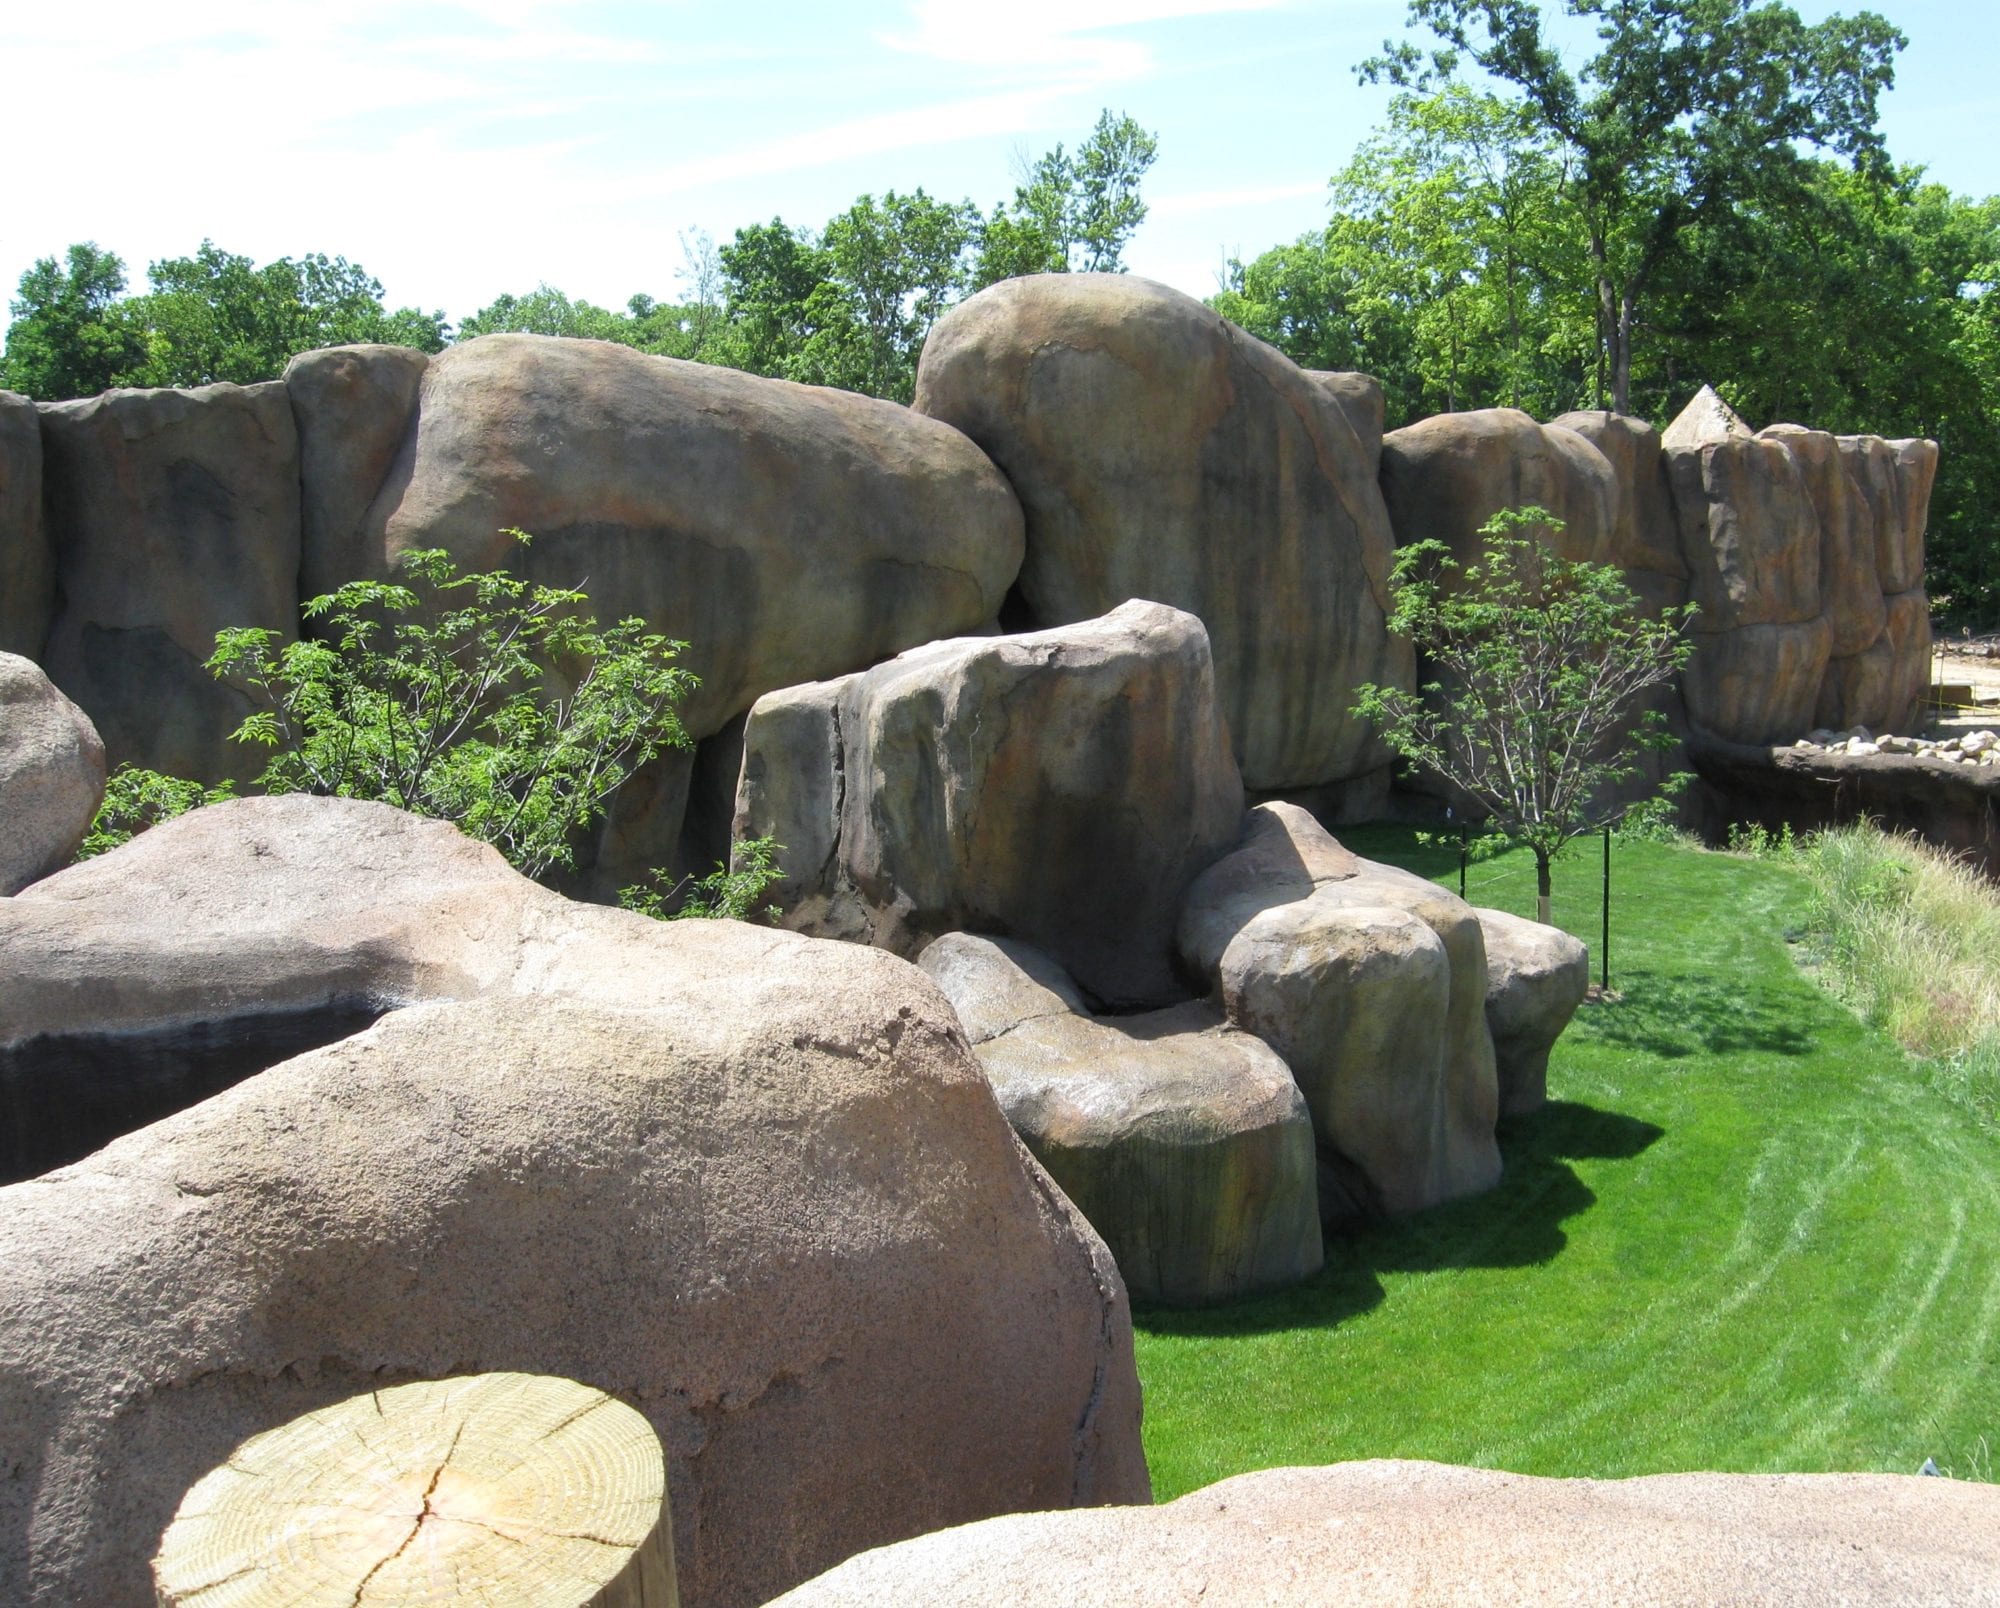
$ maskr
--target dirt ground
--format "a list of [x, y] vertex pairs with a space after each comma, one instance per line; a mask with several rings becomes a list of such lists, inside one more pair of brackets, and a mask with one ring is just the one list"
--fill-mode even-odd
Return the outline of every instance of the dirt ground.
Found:
[[1971, 686], [1975, 707], [1937, 716], [1932, 729], [1943, 731], [1961, 731], [1986, 727], [2000, 729], [2000, 632], [1972, 633], [1966, 632], [1948, 633], [1935, 626], [1931, 681], [1936, 684]]

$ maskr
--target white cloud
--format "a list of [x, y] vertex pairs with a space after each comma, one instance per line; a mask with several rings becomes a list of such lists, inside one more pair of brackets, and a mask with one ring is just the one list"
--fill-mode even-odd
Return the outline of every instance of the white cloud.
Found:
[[955, 0], [913, 0], [909, 7], [911, 28], [880, 35], [882, 42], [902, 52], [956, 64], [1002, 68], [1031, 68], [1047, 78], [1082, 78], [1097, 84], [1145, 77], [1155, 63], [1152, 47], [1141, 40], [1105, 35], [1149, 24], [1199, 16], [1277, 9], [1286, 0], [1015, 0], [1002, 15]]

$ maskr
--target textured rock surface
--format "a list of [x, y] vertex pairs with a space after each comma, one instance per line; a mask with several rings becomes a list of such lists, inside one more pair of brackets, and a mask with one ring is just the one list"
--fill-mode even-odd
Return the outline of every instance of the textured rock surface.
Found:
[[1234, 840], [1243, 796], [1216, 703], [1207, 639], [1194, 617], [1153, 603], [1127, 603], [1102, 618], [1024, 636], [958, 639], [934, 644], [828, 686], [788, 689], [754, 706], [747, 724], [736, 830], [784, 843], [787, 878], [775, 893], [789, 926], [816, 934], [859, 939], [913, 957], [931, 938], [966, 929], [1018, 937], [1048, 950], [1098, 1002], [1119, 1007], [1166, 1003], [1186, 996], [1172, 965], [1173, 928], [1182, 890]]
[[216, 681], [203, 666], [222, 628], [259, 625], [287, 640], [296, 634], [300, 551], [298, 446], [292, 411], [281, 381], [249, 386], [214, 385], [192, 390], [115, 390], [90, 400], [41, 406], [45, 499], [61, 597], [42, 662], [54, 681], [92, 717], [114, 766], [125, 762], [207, 780], [255, 775], [265, 763], [263, 751], [227, 741], [252, 706], [245, 695]]
[[1585, 944], [1557, 928], [1497, 910], [1477, 908], [1487, 960], [1486, 1018], [1493, 1040], [1501, 1116], [1519, 1115], [1544, 1105], [1549, 1051], [1585, 997], [1589, 984], [1589, 957]]
[[1690, 595], [1701, 611], [1694, 622], [1695, 655], [1682, 680], [1688, 717], [1696, 728], [1730, 741], [1767, 742], [1792, 738], [1809, 728], [1817, 712], [1833, 649], [1834, 627], [1823, 602], [1822, 530], [1814, 499], [1811, 457], [1796, 455], [1786, 435], [1756, 437], [1705, 387], [1662, 437], [1691, 584]]
[[37, 410], [31, 400], [0, 390], [0, 652], [40, 659], [51, 620], [54, 600], [54, 559], [44, 521], [42, 500], [42, 450]]
[[399, 453], [412, 444], [410, 428], [429, 355], [409, 347], [358, 345], [302, 353], [290, 361], [283, 375], [299, 438], [301, 505], [300, 598], [326, 594], [347, 581], [380, 573], [382, 559], [369, 543], [370, 509], [396, 469]]
[[1422, 877], [1351, 856], [1302, 809], [1275, 802], [1249, 811], [1239, 847], [1196, 881], [1184, 903], [1178, 942], [1186, 965], [1209, 984], [1231, 1022], [1269, 1043], [1290, 1066], [1310, 1107], [1321, 1152], [1321, 1208], [1329, 1216], [1358, 1211], [1409, 1211], [1492, 1186], [1501, 1165], [1494, 1134], [1498, 1099], [1492, 1039], [1486, 1021], [1486, 962], [1479, 920], [1472, 908]]
[[63, 867], [72, 857], [101, 801], [106, 777], [103, 746], [88, 719], [29, 659], [0, 651], [0, 895], [9, 895]]
[[362, 1034], [286, 1062], [66, 1169], [0, 1192], [0, 1468], [0, 1570], [13, 1601], [148, 1604], [145, 1562], [184, 1488], [247, 1435], [372, 1385], [488, 1368], [560, 1373], [611, 1392], [644, 1412], [665, 1442], [684, 1602], [752, 1605], [861, 1548], [1001, 1510], [1147, 1498], [1124, 1290], [1103, 1246], [1012, 1138], [944, 1000], [920, 973], [887, 955], [732, 923], [665, 924], [566, 902], [512, 874], [491, 851], [379, 806], [293, 797], [199, 811], [3, 905], [6, 1005], [125, 1021], [166, 1006], [219, 1013], [307, 988], [314, 960], [374, 984], [460, 996], [392, 1012]]
[[[685, 661], [703, 681], [682, 712], [691, 735], [708, 736], [766, 691], [854, 670], [906, 648], [991, 621], [1021, 563], [1021, 509], [996, 468], [957, 431], [884, 401], [643, 354], [609, 343], [507, 334], [466, 342], [431, 360], [423, 372], [416, 409], [388, 481], [372, 496], [356, 548], [376, 573], [410, 547], [445, 547], [466, 567], [505, 567], [555, 585], [585, 585], [601, 618], [641, 614], [660, 632], [691, 644]], [[499, 532], [521, 527], [537, 538], [524, 553]], [[333, 491], [322, 483], [311, 496], [327, 506]]]
[[1349, 711], [1351, 688], [1363, 681], [1407, 686], [1412, 674], [1407, 648], [1388, 639], [1384, 623], [1392, 541], [1370, 444], [1349, 420], [1356, 396], [1339, 392], [1184, 294], [1133, 276], [1076, 274], [1011, 279], [959, 304], [931, 332], [920, 367], [915, 407], [964, 431], [1006, 472], [1027, 514], [1028, 546], [1019, 588], [1036, 625], [1087, 620], [1133, 597], [1166, 603], [1200, 616], [1213, 644], [1217, 682], [1244, 778], [1253, 788], [1318, 785], [1378, 768], [1389, 756]]
[[929, 945], [918, 960], [958, 1011], [1005, 1115], [1037, 1159], [1107, 1242], [1134, 1300], [1179, 1304], [1212, 1302], [1293, 1283], [1319, 1270], [1323, 1260], [1312, 1122], [1291, 1072], [1264, 1043], [1229, 1027], [1212, 1005], [1192, 1003], [1131, 1016], [1093, 1018], [1055, 962], [1025, 944], [951, 933]]
[[1937, 443], [1923, 440], [1886, 441], [1874, 436], [1839, 436], [1840, 454], [1869, 508], [1875, 547], [1875, 566], [1883, 592], [1891, 594], [1918, 589], [1923, 583], [1923, 537], [1938, 458]]
[[[1836, 662], [1866, 651], [1881, 639], [1886, 623], [1883, 590], [1878, 572], [1874, 524], [1871, 507], [1853, 478], [1838, 441], [1829, 433], [1780, 423], [1760, 432], [1760, 439], [1778, 441], [1789, 450], [1805, 482], [1821, 531], [1820, 570], [1824, 611], [1829, 616], [1831, 656]], [[1851, 720], [1881, 725], [1883, 714], [1856, 712]]]
[[1603, 453], [1573, 430], [1542, 426], [1518, 409], [1489, 409], [1437, 415], [1386, 435], [1382, 452], [1382, 484], [1398, 546], [1431, 539], [1443, 541], [1462, 564], [1481, 552], [1480, 527], [1500, 510], [1540, 505], [1565, 523], [1554, 539], [1555, 549], [1568, 559], [1614, 563], [1621, 490], [1613, 466]]
[[1695, 630], [1690, 633], [1696, 649], [1683, 673], [1683, 690], [1689, 717], [1696, 726], [1727, 740], [1766, 743], [1789, 739], [1813, 727], [1818, 712], [1820, 693], [1830, 660], [1830, 629], [1824, 617], [1793, 624], [1759, 624], [1717, 633]]
[[1617, 1481], [1563, 1480], [1416, 1462], [1381, 1462], [1266, 1470], [1230, 1479], [1158, 1507], [1011, 1516], [866, 1554], [785, 1596], [774, 1608], [999, 1608], [1058, 1601], [1072, 1608], [1189, 1608], [1221, 1602], [1251, 1608], [1397, 1608], [1414, 1602], [1501, 1608], [1705, 1608], [1722, 1603], [1804, 1608], [1833, 1603], [1895, 1603], [1932, 1608], [2000, 1602], [2000, 1490], [1990, 1485], [1881, 1474], [1780, 1475], [1672, 1474]]
[[1602, 560], [1628, 570], [1685, 579], [1688, 570], [1680, 549], [1678, 525], [1661, 450], [1661, 434], [1644, 420], [1603, 410], [1569, 412], [1551, 421], [1549, 428], [1573, 431], [1599, 450], [1612, 468], [1618, 489], [1616, 518]]

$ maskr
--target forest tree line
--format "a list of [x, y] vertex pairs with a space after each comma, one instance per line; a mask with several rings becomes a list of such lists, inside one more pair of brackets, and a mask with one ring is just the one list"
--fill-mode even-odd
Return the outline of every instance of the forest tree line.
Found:
[[[2000, 619], [2000, 197], [1958, 197], [1886, 151], [1876, 115], [1904, 38], [1868, 11], [1807, 26], [1780, 0], [1557, 0], [1562, 12], [1594, 21], [1598, 54], [1568, 67], [1533, 0], [1410, 0], [1411, 33], [1358, 70], [1398, 89], [1385, 122], [1332, 178], [1327, 225], [1227, 268], [1211, 305], [1308, 367], [1365, 370], [1383, 381], [1391, 428], [1440, 411], [1511, 405], [1544, 419], [1577, 407], [1615, 406], [1663, 425], [1701, 383], [1711, 383], [1752, 423], [1790, 420], [1839, 431], [1931, 436], [1943, 447], [1928, 544], [1932, 595], [1967, 623]], [[454, 325], [443, 313], [384, 306], [381, 286], [356, 264], [318, 254], [258, 266], [205, 242], [193, 256], [149, 264], [147, 290], [128, 294], [124, 263], [88, 242], [36, 263], [21, 281], [0, 369], [0, 386], [47, 400], [113, 387], [273, 379], [297, 351], [378, 340], [438, 351], [451, 340], [511, 330], [612, 340], [651, 352], [908, 401], [923, 340], [944, 310], [988, 285], [1023, 272], [1123, 271], [1157, 140], [1132, 119], [1106, 110], [1084, 140], [1021, 165], [1013, 195], [987, 210], [914, 191], [865, 196], [815, 229], [775, 219], [738, 229], [726, 243], [686, 235], [674, 293], [605, 309], [546, 285], [500, 297]]]

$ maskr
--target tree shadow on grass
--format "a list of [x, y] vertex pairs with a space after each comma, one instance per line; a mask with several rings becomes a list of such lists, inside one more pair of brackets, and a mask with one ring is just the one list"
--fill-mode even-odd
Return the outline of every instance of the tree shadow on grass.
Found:
[[1578, 1012], [1568, 1032], [1574, 1040], [1640, 1051], [1667, 1060], [1750, 1053], [1802, 1056], [1817, 1052], [1817, 1036], [1800, 1025], [1799, 998], [1782, 990], [1703, 976], [1631, 970], [1615, 980], [1623, 998], [1593, 1003]]
[[1311, 1280], [1288, 1289], [1214, 1308], [1145, 1307], [1134, 1311], [1139, 1326], [1157, 1335], [1222, 1336], [1305, 1328], [1329, 1328], [1377, 1307], [1385, 1297], [1380, 1274], [1433, 1272], [1456, 1268], [1524, 1267], [1549, 1263], [1568, 1242], [1562, 1225], [1597, 1201], [1568, 1162], [1579, 1159], [1629, 1160], [1661, 1138], [1665, 1130], [1649, 1122], [1575, 1102], [1551, 1101], [1541, 1110], [1500, 1124], [1503, 1177], [1494, 1190], [1403, 1217], [1329, 1229], [1324, 1269]]

